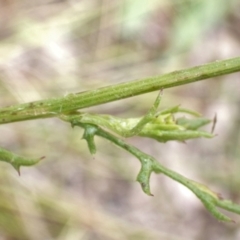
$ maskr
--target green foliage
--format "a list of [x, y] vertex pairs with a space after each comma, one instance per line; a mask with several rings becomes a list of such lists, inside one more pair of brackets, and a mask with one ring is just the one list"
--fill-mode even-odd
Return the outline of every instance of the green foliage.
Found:
[[[92, 154], [96, 154], [96, 146], [94, 142], [94, 137], [99, 136], [108, 140], [134, 155], [141, 162], [141, 167], [137, 177], [137, 180], [146, 194], [152, 196], [150, 188], [150, 177], [152, 173], [161, 173], [184, 185], [192, 191], [202, 202], [208, 211], [211, 212], [214, 217], [221, 221], [233, 222], [234, 221], [217, 210], [218, 207], [240, 214], [240, 206], [234, 204], [230, 201], [222, 199], [220, 195], [212, 191], [206, 186], [185, 177], [161, 165], [157, 160], [141, 151], [135, 147], [125, 142], [120, 138], [107, 131], [108, 130], [112, 131], [123, 137], [138, 135], [138, 136], [152, 138], [160, 142], [165, 142], [171, 140], [183, 141], [194, 138], [205, 137], [210, 138], [214, 135], [203, 131], [199, 131], [198, 128], [207, 124], [212, 121], [199, 117], [195, 117], [194, 119], [178, 118], [174, 115], [182, 111], [178, 106], [158, 113], [157, 108], [160, 101], [160, 95], [159, 95], [150, 111], [143, 118], [129, 119], [122, 119], [107, 115], [101, 115], [82, 113], [71, 115], [61, 115], [62, 120], [70, 122], [73, 127], [78, 126], [85, 129], [83, 137], [87, 142], [89, 150]], [[185, 109], [185, 112], [191, 113], [191, 111]], [[199, 114], [193, 113], [192, 114], [197, 115]]]
[[16, 169], [20, 176], [20, 167], [23, 166], [32, 166], [36, 164], [44, 158], [45, 157], [43, 157], [36, 159], [27, 158], [13, 153], [12, 152], [2, 148], [0, 148], [0, 161], [4, 161], [9, 163], [10, 164]]
[[[122, 137], [128, 137], [135, 136], [151, 138], [160, 142], [175, 141], [179, 141], [183, 142], [189, 139], [204, 137], [205, 138], [211, 138], [215, 135], [198, 129], [212, 121], [202, 117], [197, 113], [193, 111], [175, 106], [159, 112], [157, 111], [161, 98], [160, 93], [147, 114], [141, 118], [135, 118], [123, 119], [108, 115], [94, 114], [81, 112], [77, 112], [78, 109], [137, 95], [159, 89], [172, 87], [233, 72], [240, 71], [240, 58], [235, 58], [174, 72], [160, 76], [140, 80], [76, 94], [70, 94], [62, 98], [50, 99], [7, 107], [0, 110], [0, 123], [5, 123], [32, 119], [52, 117], [57, 117], [64, 121], [69, 122], [73, 127], [77, 126], [84, 129], [84, 133], [83, 137], [87, 142], [91, 154], [96, 154], [96, 145], [94, 141], [94, 136], [99, 136], [108, 140], [132, 154], [140, 161], [141, 167], [137, 177], [137, 180], [146, 194], [151, 196], [150, 183], [150, 178], [152, 173], [161, 173], [184, 185], [188, 188], [198, 197], [209, 212], [219, 220], [228, 222], [233, 220], [218, 211], [217, 207], [240, 214], [240, 206], [235, 204], [228, 200], [223, 200], [220, 195], [212, 191], [208, 187], [187, 178], [161, 165], [157, 160], [122, 140]], [[0, 160], [10, 163], [19, 173], [21, 166], [31, 166], [39, 162], [43, 158], [31, 159], [20, 156], [4, 149], [0, 149]], [[216, 119], [214, 119], [212, 129], [214, 129]], [[182, 117], [183, 112], [188, 117]]]

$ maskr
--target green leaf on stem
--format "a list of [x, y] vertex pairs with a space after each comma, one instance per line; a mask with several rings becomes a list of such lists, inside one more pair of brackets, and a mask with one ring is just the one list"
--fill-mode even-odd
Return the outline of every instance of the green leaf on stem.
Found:
[[12, 153], [12, 152], [2, 148], [0, 148], [0, 161], [4, 161], [9, 163], [10, 164], [15, 168], [19, 175], [20, 175], [20, 167], [23, 166], [31, 166], [36, 164], [44, 158], [45, 157], [38, 158], [36, 159], [28, 158]]
[[[89, 129], [90, 134], [85, 137], [88, 143], [88, 145], [92, 145], [92, 140], [95, 135], [99, 136], [108, 140], [127, 151], [133, 155], [139, 160], [141, 164], [141, 168], [137, 176], [137, 180], [140, 184], [144, 192], [148, 195], [153, 196], [150, 189], [150, 177], [152, 172], [159, 173], [163, 174], [180, 183], [192, 191], [201, 201], [207, 210], [216, 218], [221, 221], [230, 222], [235, 222], [233, 220], [219, 211], [218, 208], [221, 208], [235, 213], [240, 214], [240, 205], [235, 204], [228, 200], [224, 200], [221, 195], [216, 193], [212, 191], [206, 186], [200, 183], [194, 181], [185, 177], [178, 173], [169, 169], [162, 165], [155, 159], [151, 156], [144, 153], [135, 147], [127, 143], [120, 138], [93, 124], [79, 123], [77, 125], [85, 129], [86, 132]], [[67, 119], [65, 116], [65, 120]]]

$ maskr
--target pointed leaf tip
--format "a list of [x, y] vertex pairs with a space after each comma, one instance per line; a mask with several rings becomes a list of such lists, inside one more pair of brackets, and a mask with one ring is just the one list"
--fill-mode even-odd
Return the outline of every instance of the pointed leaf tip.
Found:
[[145, 192], [143, 193], [145, 193], [149, 196], [155, 196], [151, 193], [149, 184], [144, 183], [140, 183], [143, 191]]
[[12, 164], [12, 165], [17, 172], [19, 176], [21, 175], [20, 170], [20, 166], [16, 164]]

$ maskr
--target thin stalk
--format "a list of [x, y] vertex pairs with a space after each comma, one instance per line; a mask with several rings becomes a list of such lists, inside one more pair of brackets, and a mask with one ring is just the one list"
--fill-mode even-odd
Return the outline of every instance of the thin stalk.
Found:
[[77, 110], [84, 108], [93, 106], [126, 98], [162, 89], [163, 88], [168, 88], [198, 81], [214, 77], [232, 73], [240, 71], [240, 57], [214, 62], [199, 66], [194, 67], [165, 74], [160, 76], [156, 76], [109, 86], [93, 90], [73, 94], [69, 94], [65, 97], [55, 98], [38, 101], [6, 107], [0, 110], [0, 124], [33, 119], [54, 117], [60, 114]]

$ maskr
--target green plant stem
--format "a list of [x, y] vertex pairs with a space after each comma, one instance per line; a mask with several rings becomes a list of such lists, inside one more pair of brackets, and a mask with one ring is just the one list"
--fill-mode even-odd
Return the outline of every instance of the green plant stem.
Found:
[[148, 195], [152, 196], [150, 189], [150, 177], [152, 173], [161, 173], [180, 183], [185, 186], [193, 192], [202, 202], [208, 211], [212, 213], [218, 220], [222, 221], [231, 222], [235, 221], [220, 212], [217, 208], [218, 207], [234, 213], [240, 214], [240, 205], [235, 204], [228, 200], [223, 199], [220, 194], [216, 193], [212, 191], [206, 186], [200, 183], [194, 181], [185, 177], [180, 174], [169, 169], [160, 164], [156, 159], [133, 146], [127, 143], [121, 139], [108, 132], [97, 126], [92, 124], [76, 123], [72, 123], [70, 117], [71, 126], [79, 126], [85, 129], [84, 133], [83, 138], [87, 141], [89, 149], [92, 154], [96, 154], [96, 148], [94, 140], [94, 136], [99, 136], [106, 139], [127, 151], [133, 155], [139, 160], [141, 164], [141, 168], [137, 177], [137, 181], [140, 183], [143, 190]]
[[97, 105], [142, 94], [162, 89], [163, 88], [168, 88], [210, 78], [240, 71], [240, 57], [214, 62], [199, 66], [173, 72], [159, 76], [150, 77], [141, 80], [137, 80], [109, 86], [90, 91], [75, 93], [77, 94], [69, 94], [65, 97], [49, 99], [11, 106], [0, 109], [0, 124], [33, 119], [54, 117], [60, 115], [58, 114], [74, 111], [80, 109]]

